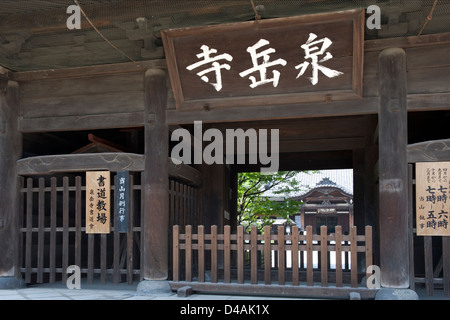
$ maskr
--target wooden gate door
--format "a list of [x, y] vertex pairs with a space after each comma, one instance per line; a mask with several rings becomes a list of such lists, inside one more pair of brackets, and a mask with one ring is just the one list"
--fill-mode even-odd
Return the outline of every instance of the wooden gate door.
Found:
[[140, 188], [140, 173], [130, 174], [129, 212], [128, 231], [121, 233], [114, 226], [114, 218], [118, 211], [114, 206], [118, 186], [115, 172], [111, 172], [111, 232], [107, 234], [86, 234], [86, 175], [84, 171], [75, 173], [63, 173], [52, 175], [21, 177], [21, 200], [20, 242], [21, 254], [19, 258], [20, 271], [24, 274], [26, 283], [52, 283], [58, 281], [66, 282], [68, 276], [67, 268], [72, 265], [80, 267], [82, 277], [87, 278], [87, 283], [93, 283], [95, 278], [99, 278], [102, 284], [109, 280], [116, 284], [125, 280], [130, 284], [139, 277], [140, 271]]
[[[450, 162], [450, 140], [440, 140], [420, 143], [408, 146], [409, 178], [409, 216], [411, 249], [410, 254], [411, 264], [410, 277], [412, 289], [416, 289], [417, 285], [425, 286], [427, 295], [431, 296], [438, 290], [443, 290], [443, 294], [447, 297], [450, 297], [450, 236], [442, 236], [420, 235], [417, 229], [416, 206], [416, 164], [420, 162]], [[450, 188], [446, 185], [443, 190], [444, 199], [446, 206], [450, 201]]]

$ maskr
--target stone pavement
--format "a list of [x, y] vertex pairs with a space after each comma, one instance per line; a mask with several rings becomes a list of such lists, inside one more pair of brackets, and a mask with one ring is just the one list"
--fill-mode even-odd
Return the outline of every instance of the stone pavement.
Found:
[[136, 294], [137, 283], [130, 285], [123, 283], [117, 285], [110, 283], [104, 285], [96, 284], [88, 284], [81, 282], [81, 290], [69, 289], [61, 283], [50, 284], [30, 285], [23, 289], [5, 290], [0, 290], [0, 300], [204, 300], [272, 300], [301, 300], [303, 299], [272, 297], [250, 296], [217, 295], [201, 294], [193, 294], [187, 297], [178, 297], [176, 291], [169, 295], [157, 296], [140, 296]]
[[[140, 296], [136, 294], [137, 283], [130, 285], [123, 283], [117, 285], [110, 283], [104, 285], [98, 284], [87, 284], [82, 282], [80, 290], [71, 290], [67, 288], [65, 284], [60, 283], [50, 284], [30, 285], [23, 289], [7, 290], [0, 290], [0, 300], [181, 300], [196, 301], [217, 300], [231, 300], [254, 301], [275, 300], [295, 301], [296, 300], [318, 300], [316, 299], [307, 299], [279, 297], [249, 296], [223, 295], [203, 294], [193, 294], [187, 297], [178, 297], [176, 291], [169, 295], [157, 296]], [[435, 291], [434, 295], [430, 297], [426, 296], [425, 290], [419, 289], [417, 290], [420, 300], [450, 300], [450, 298], [444, 297], [442, 291]]]

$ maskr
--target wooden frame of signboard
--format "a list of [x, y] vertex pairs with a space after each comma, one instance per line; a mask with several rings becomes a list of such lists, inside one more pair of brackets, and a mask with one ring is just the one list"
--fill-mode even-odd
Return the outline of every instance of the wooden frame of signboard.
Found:
[[[296, 104], [308, 102], [356, 99], [362, 97], [363, 79], [364, 35], [364, 10], [350, 10], [338, 12], [219, 25], [165, 30], [161, 31], [177, 110], [190, 110], [237, 107]], [[270, 47], [275, 50], [270, 55], [270, 61], [282, 59], [288, 63], [284, 66], [274, 66], [266, 71], [270, 74], [278, 67], [281, 74], [277, 85], [266, 84], [255, 88], [250, 87], [249, 76], [245, 77], [239, 74], [251, 67], [252, 60], [247, 49], [263, 37], [269, 44], [260, 51]], [[320, 82], [313, 85], [310, 79], [312, 65], [300, 78], [298, 64], [307, 61], [305, 53], [301, 46], [310, 40], [311, 33], [315, 33], [318, 39], [329, 38], [332, 42], [327, 52], [332, 54], [332, 59], [321, 61], [326, 52], [318, 59], [326, 68], [342, 72], [342, 76], [330, 78], [319, 71]], [[232, 60], [228, 60], [229, 70], [223, 69], [220, 76], [222, 84], [220, 91], [213, 87], [213, 79], [209, 79], [209, 83], [196, 74], [202, 68], [187, 70], [198, 59], [203, 44], [217, 51], [217, 55], [227, 53], [232, 56]], [[253, 75], [259, 77], [258, 72]]]

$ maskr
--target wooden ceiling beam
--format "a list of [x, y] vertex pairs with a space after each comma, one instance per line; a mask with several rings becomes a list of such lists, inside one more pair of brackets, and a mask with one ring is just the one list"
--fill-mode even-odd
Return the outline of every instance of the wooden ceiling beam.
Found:
[[[205, 7], [201, 8], [195, 5], [189, 5], [184, 1], [172, 2], [161, 0], [133, 0], [133, 2], [125, 1], [106, 4], [87, 5], [82, 7], [86, 14], [97, 28], [112, 26], [116, 22], [121, 21], [134, 20], [139, 17], [145, 16], [147, 12], [153, 16], [169, 16], [181, 13], [186, 13], [189, 15], [204, 15], [218, 13], [225, 8], [236, 6], [242, 6], [242, 1], [215, 1], [213, 6]], [[2, 34], [15, 33], [22, 31], [28, 31], [34, 34], [53, 33], [67, 31], [66, 22], [70, 15], [66, 13], [66, 9], [58, 8], [40, 12], [21, 13], [0, 18], [0, 30], [2, 30]], [[81, 28], [91, 28], [88, 22], [83, 17]]]
[[[296, 170], [296, 171], [313, 170], [340, 169], [347, 169], [352, 168], [352, 151], [332, 151], [328, 152], [310, 152], [284, 153], [280, 154], [280, 160], [279, 171], [283, 171]], [[243, 164], [245, 165], [233, 165], [233, 169], [238, 172], [255, 172], [260, 170], [260, 165]]]

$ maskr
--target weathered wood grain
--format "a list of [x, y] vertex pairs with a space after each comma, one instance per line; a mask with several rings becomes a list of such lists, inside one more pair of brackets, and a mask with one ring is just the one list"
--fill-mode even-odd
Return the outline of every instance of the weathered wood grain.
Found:
[[[40, 156], [21, 159], [17, 161], [17, 173], [24, 176], [35, 175], [41, 175], [65, 172], [82, 172], [92, 170], [125, 171], [143, 171], [144, 167], [145, 155], [126, 153], [100, 153], [98, 154], [76, 154], [44, 156]], [[186, 164], [179, 164], [175, 165], [169, 157], [167, 161], [170, 176], [195, 186], [201, 186], [202, 182], [202, 173]]]
[[444, 140], [438, 140], [422, 142], [408, 145], [407, 150], [407, 155], [408, 163], [423, 162], [448, 161], [450, 161], [450, 139], [446, 139]]
[[145, 75], [145, 135], [145, 145], [144, 180], [142, 186], [142, 198], [144, 202], [143, 221], [143, 240], [142, 257], [144, 261], [142, 272], [145, 280], [168, 280], [169, 224], [169, 167], [167, 159], [169, 152], [169, 130], [166, 118], [167, 98], [166, 75], [165, 70], [153, 69], [147, 71]]
[[409, 288], [409, 269], [407, 212], [408, 208], [408, 176], [406, 151], [407, 141], [407, 84], [406, 55], [403, 49], [397, 48], [383, 50], [379, 55], [379, 62], [380, 103], [379, 120], [379, 203], [380, 245], [380, 257], [381, 279], [382, 285], [386, 287]]
[[19, 181], [17, 174], [16, 161], [22, 157], [22, 136], [18, 129], [17, 123], [19, 100], [19, 84], [13, 81], [9, 81], [4, 79], [0, 79], [0, 182], [0, 276], [15, 277], [19, 276], [18, 266], [19, 242], [19, 217], [18, 213], [20, 208]]

